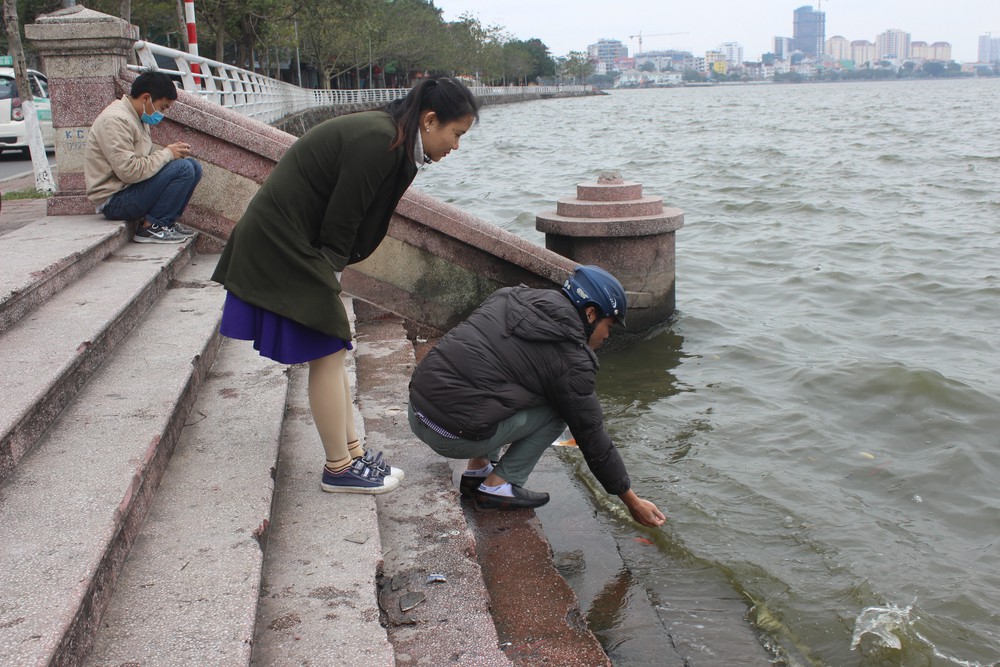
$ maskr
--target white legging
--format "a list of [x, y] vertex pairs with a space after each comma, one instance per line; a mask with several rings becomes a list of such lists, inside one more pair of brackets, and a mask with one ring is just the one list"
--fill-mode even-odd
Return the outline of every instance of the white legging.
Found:
[[347, 446], [358, 441], [353, 417], [353, 402], [345, 367], [346, 350], [341, 350], [335, 353], [309, 362], [308, 394], [311, 411], [325, 451], [328, 465], [342, 467], [350, 463], [351, 457]]

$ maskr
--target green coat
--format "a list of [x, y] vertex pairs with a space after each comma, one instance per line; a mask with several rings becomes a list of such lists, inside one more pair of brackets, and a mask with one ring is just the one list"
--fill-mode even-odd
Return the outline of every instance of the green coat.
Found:
[[341, 286], [334, 273], [369, 256], [383, 240], [393, 211], [418, 170], [402, 146], [390, 151], [389, 147], [396, 137], [396, 125], [386, 112], [374, 111], [341, 116], [321, 123], [297, 140], [278, 162], [231, 233], [212, 278], [242, 300], [343, 340], [351, 340], [348, 318], [340, 298]]

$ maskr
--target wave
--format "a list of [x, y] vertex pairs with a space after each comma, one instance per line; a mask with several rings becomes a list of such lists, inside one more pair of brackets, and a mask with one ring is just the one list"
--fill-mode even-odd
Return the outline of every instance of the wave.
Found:
[[958, 160], [978, 161], [990, 163], [1000, 163], [1000, 155], [957, 155], [954, 157]]
[[904, 608], [890, 603], [883, 606], [873, 606], [864, 608], [855, 619], [850, 649], [862, 655], [865, 664], [893, 665], [922, 664], [930, 655], [957, 667], [990, 667], [996, 664], [963, 659], [941, 651], [933, 641], [919, 631], [919, 612], [915, 601]]

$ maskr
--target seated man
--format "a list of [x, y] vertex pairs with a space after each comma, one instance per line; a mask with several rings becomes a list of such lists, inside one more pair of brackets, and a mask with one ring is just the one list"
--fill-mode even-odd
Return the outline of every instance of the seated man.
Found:
[[158, 124], [177, 96], [176, 86], [167, 74], [156, 71], [147, 71], [136, 77], [129, 94], [112, 103], [99, 114], [92, 125], [87, 141], [84, 166], [87, 197], [96, 205], [97, 211], [110, 220], [128, 220], [137, 222], [134, 241], [144, 243], [179, 243], [194, 235], [194, 231], [175, 223], [182, 213], [203, 173], [200, 164], [190, 157], [191, 149], [187, 143], [174, 143], [154, 152], [149, 126]]
[[[608, 493], [620, 496], [637, 522], [656, 528], [666, 520], [656, 505], [635, 495], [622, 460], [604, 427], [602, 410], [594, 389], [598, 363], [594, 350], [604, 342], [614, 321], [624, 324], [626, 305], [625, 290], [613, 276], [596, 266], [580, 266], [559, 290], [519, 287], [498, 289], [468, 319], [446, 334], [418, 365], [409, 384], [409, 425], [416, 436], [444, 457], [470, 459], [459, 488], [464, 496], [470, 496], [478, 510], [502, 510], [540, 507], [549, 500], [548, 494], [523, 489], [523, 485], [544, 451], [562, 432], [567, 424], [594, 475]], [[509, 443], [509, 449], [501, 456], [501, 448]]]

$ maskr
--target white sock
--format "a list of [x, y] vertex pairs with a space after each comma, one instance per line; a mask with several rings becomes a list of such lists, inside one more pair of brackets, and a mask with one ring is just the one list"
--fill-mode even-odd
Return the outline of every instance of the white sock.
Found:
[[489, 486], [485, 484], [480, 485], [479, 490], [494, 495], [510, 497], [514, 495], [512, 490], [511, 483], [505, 483], [495, 486]]
[[467, 470], [463, 471], [462, 475], [467, 476], [485, 477], [489, 475], [493, 470], [493, 463], [489, 463], [484, 467], [479, 469], [471, 470]]

